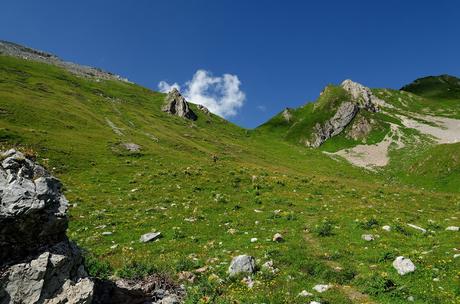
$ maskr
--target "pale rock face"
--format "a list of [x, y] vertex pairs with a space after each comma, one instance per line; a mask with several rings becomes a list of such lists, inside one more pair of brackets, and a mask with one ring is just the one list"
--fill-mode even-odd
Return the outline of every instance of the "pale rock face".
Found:
[[0, 279], [0, 303], [78, 303], [83, 304], [92, 302], [94, 283], [88, 278], [83, 266], [83, 260], [79, 249], [67, 239], [65, 235], [68, 221], [66, 215], [68, 203], [61, 191], [61, 184], [42, 167], [29, 160], [21, 153], [14, 150], [9, 150], [1, 155], [4, 159], [0, 166], [0, 263], [4, 268], [3, 274]]
[[0, 249], [0, 264], [9, 263], [20, 260], [44, 245], [52, 245], [64, 240], [68, 221], [66, 214], [68, 202], [61, 192], [61, 183], [55, 178], [51, 176], [40, 166], [27, 159], [22, 153], [11, 150], [3, 153], [4, 159], [0, 166]]
[[[332, 118], [322, 124], [324, 125], [317, 124], [315, 127], [313, 138], [305, 142], [309, 147], [318, 147], [323, 144], [326, 140], [341, 133], [355, 117], [360, 110], [366, 110], [370, 112], [378, 112], [380, 106], [388, 106], [386, 103], [375, 96], [370, 89], [360, 84], [348, 79], [342, 82], [341, 87], [350, 94], [351, 100], [342, 103]], [[368, 121], [363, 121], [358, 123], [350, 135], [352, 138], [366, 136], [371, 130], [371, 126]]]
[[344, 102], [338, 109], [334, 116], [329, 120], [324, 123], [324, 125], [317, 124], [314, 131], [315, 135], [313, 141], [309, 143], [311, 147], [318, 147], [322, 144], [328, 139], [342, 132], [345, 127], [351, 122], [359, 110], [359, 108], [356, 103], [352, 102]]
[[285, 121], [289, 123], [291, 121], [292, 117], [291, 109], [289, 108], [285, 108], [287, 109], [283, 110], [282, 115], [285, 120]]
[[256, 269], [256, 267], [255, 258], [251, 256], [245, 255], [240, 255], [233, 258], [229, 267], [228, 272], [230, 276], [236, 275], [240, 273], [254, 273]]
[[414, 272], [416, 270], [416, 266], [413, 264], [411, 260], [402, 256], [398, 256], [393, 263], [393, 266], [397, 271], [400, 275], [404, 275], [408, 273]]
[[191, 110], [188, 103], [184, 97], [180, 93], [176, 88], [173, 88], [167, 95], [165, 99], [165, 104], [162, 108], [162, 111], [174, 115], [191, 120], [196, 120], [197, 118], [196, 114]]
[[381, 101], [375, 96], [373, 94], [369, 88], [362, 85], [349, 79], [346, 80], [341, 83], [342, 88], [349, 92], [353, 99], [357, 101], [360, 107], [372, 112], [378, 112], [378, 106]]

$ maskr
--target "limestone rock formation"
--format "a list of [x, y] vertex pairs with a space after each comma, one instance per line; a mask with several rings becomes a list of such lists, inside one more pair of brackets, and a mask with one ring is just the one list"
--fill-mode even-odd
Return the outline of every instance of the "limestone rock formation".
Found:
[[14, 150], [10, 150], [1, 154], [2, 162], [0, 166], [0, 270], [0, 303], [61, 303], [65, 302], [78, 303], [91, 303], [94, 284], [88, 277], [84, 269], [81, 252], [75, 245], [68, 240], [65, 233], [68, 221], [66, 214], [67, 208], [67, 201], [61, 192], [61, 183], [47, 172], [44, 168], [27, 159], [23, 154]]
[[188, 103], [184, 97], [180, 93], [176, 88], [173, 88], [167, 95], [165, 99], [165, 104], [162, 108], [162, 111], [166, 112], [170, 114], [174, 115], [191, 120], [196, 120], [197, 118], [196, 114], [191, 110]]
[[318, 147], [322, 144], [328, 139], [342, 132], [345, 127], [351, 122], [357, 113], [359, 109], [356, 103], [352, 102], [344, 102], [338, 109], [334, 116], [322, 125], [316, 123], [314, 130], [314, 135], [313, 139], [309, 144], [309, 146], [314, 147]]
[[[374, 95], [370, 89], [360, 84], [348, 79], [342, 82], [341, 87], [350, 94], [351, 100], [342, 103], [337, 110], [333, 117], [322, 124], [315, 124], [314, 131], [311, 140], [306, 141], [306, 145], [312, 147], [318, 147], [330, 138], [341, 133], [355, 117], [360, 110], [364, 110], [372, 112], [378, 112], [380, 107], [385, 105], [385, 102]], [[352, 137], [357, 137], [362, 134], [368, 134], [371, 130], [370, 124], [358, 124], [356, 129]]]
[[342, 88], [349, 92], [353, 99], [358, 103], [359, 107], [367, 110], [373, 112], [377, 112], [379, 109], [379, 105], [381, 102], [372, 92], [370, 89], [360, 84], [349, 79], [344, 80], [341, 85]]
[[287, 109], [283, 110], [282, 115], [285, 120], [285, 121], [289, 123], [290, 122], [292, 118], [292, 113], [290, 112], [292, 112], [290, 108], [285, 108]]
[[134, 282], [121, 280], [113, 282], [90, 278], [84, 269], [82, 253], [79, 248], [66, 237], [68, 219], [66, 215], [68, 202], [62, 193], [60, 182], [43, 168], [14, 149], [0, 154], [0, 226], [0, 304], [16, 303], [21, 304], [53, 304], [72, 303], [76, 304], [151, 303], [179, 303], [185, 292], [163, 277], [152, 277]]

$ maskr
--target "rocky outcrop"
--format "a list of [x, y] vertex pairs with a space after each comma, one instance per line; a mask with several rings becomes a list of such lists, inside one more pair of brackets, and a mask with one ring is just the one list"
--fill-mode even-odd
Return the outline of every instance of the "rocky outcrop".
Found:
[[367, 137], [367, 135], [371, 132], [372, 128], [372, 119], [371, 121], [368, 119], [364, 117], [360, 116], [361, 117], [356, 117], [356, 118], [353, 123], [346, 136], [354, 140], [359, 140]]
[[0, 168], [0, 265], [1, 269], [0, 288], [0, 303], [91, 303], [94, 285], [84, 269], [82, 256], [80, 250], [66, 238], [66, 231], [68, 220], [66, 214], [68, 203], [61, 190], [61, 183], [43, 168], [27, 158], [21, 153], [14, 150], [10, 150], [1, 154], [2, 162]]
[[383, 102], [375, 96], [369, 88], [351, 80], [348, 79], [342, 82], [341, 87], [344, 89], [352, 96], [353, 100], [357, 102], [359, 107], [367, 110], [371, 112], [377, 112], [379, 109], [379, 105]]
[[208, 115], [210, 115], [210, 112], [208, 108], [202, 105], [197, 105], [197, 108], [205, 114]]
[[41, 304], [57, 304], [66, 303], [85, 304], [94, 303], [98, 304], [121, 303], [178, 303], [185, 292], [166, 279], [159, 277], [133, 281], [119, 280], [115, 282], [105, 281], [90, 278], [85, 270], [81, 250], [66, 237], [68, 219], [66, 214], [68, 203], [62, 192], [62, 184], [42, 167], [15, 150], [10, 150], [0, 154], [0, 237], [0, 304], [14, 303]]
[[282, 113], [282, 117], [283, 117], [285, 121], [289, 123], [290, 122], [292, 118], [292, 114], [291, 111], [293, 111], [289, 108], [286, 108]]
[[95, 79], [116, 80], [127, 82], [129, 82], [127, 79], [115, 74], [101, 70], [102, 69], [87, 66], [79, 65], [71, 62], [67, 62], [52, 54], [41, 51], [10, 42], [0, 40], [0, 54], [16, 57], [28, 60], [36, 61], [61, 67], [78, 76]]
[[307, 144], [312, 147], [318, 147], [322, 144], [328, 139], [342, 132], [345, 127], [351, 122], [357, 113], [359, 109], [356, 103], [352, 102], [344, 102], [338, 109], [334, 116], [322, 125], [317, 123], [314, 128], [313, 139]]
[[170, 114], [174, 115], [191, 120], [196, 120], [197, 118], [196, 114], [191, 110], [188, 103], [184, 97], [180, 93], [176, 88], [173, 88], [167, 95], [165, 99], [165, 104], [162, 108], [162, 111], [166, 112]]
[[[343, 102], [339, 107], [333, 117], [322, 124], [317, 123], [314, 128], [311, 139], [305, 142], [307, 146], [314, 147], [318, 147], [330, 138], [341, 133], [355, 117], [360, 110], [364, 110], [372, 112], [378, 112], [380, 107], [385, 105], [385, 102], [374, 95], [370, 89], [360, 84], [348, 79], [342, 82], [341, 87], [350, 94], [350, 101]], [[367, 134], [371, 131], [369, 128], [371, 124], [358, 124], [357, 129], [353, 131], [353, 136], [361, 134]]]

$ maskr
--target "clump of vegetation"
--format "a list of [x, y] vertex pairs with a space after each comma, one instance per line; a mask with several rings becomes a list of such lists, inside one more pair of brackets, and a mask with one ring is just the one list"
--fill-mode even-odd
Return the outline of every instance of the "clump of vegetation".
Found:
[[331, 220], [329, 219], [327, 219], [323, 221], [315, 228], [315, 232], [318, 236], [322, 237], [326, 237], [334, 235], [334, 227], [335, 223]]

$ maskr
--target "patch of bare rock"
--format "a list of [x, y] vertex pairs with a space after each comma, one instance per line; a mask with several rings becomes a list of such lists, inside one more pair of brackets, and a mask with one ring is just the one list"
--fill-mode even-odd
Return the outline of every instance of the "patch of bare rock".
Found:
[[[197, 115], [193, 112], [185, 98], [184, 98], [176, 88], [173, 88], [167, 95], [165, 98], [165, 103], [163, 107], [162, 106], [162, 111], [167, 113], [191, 120], [197, 120]], [[201, 108], [202, 112], [207, 110], [202, 109]]]

